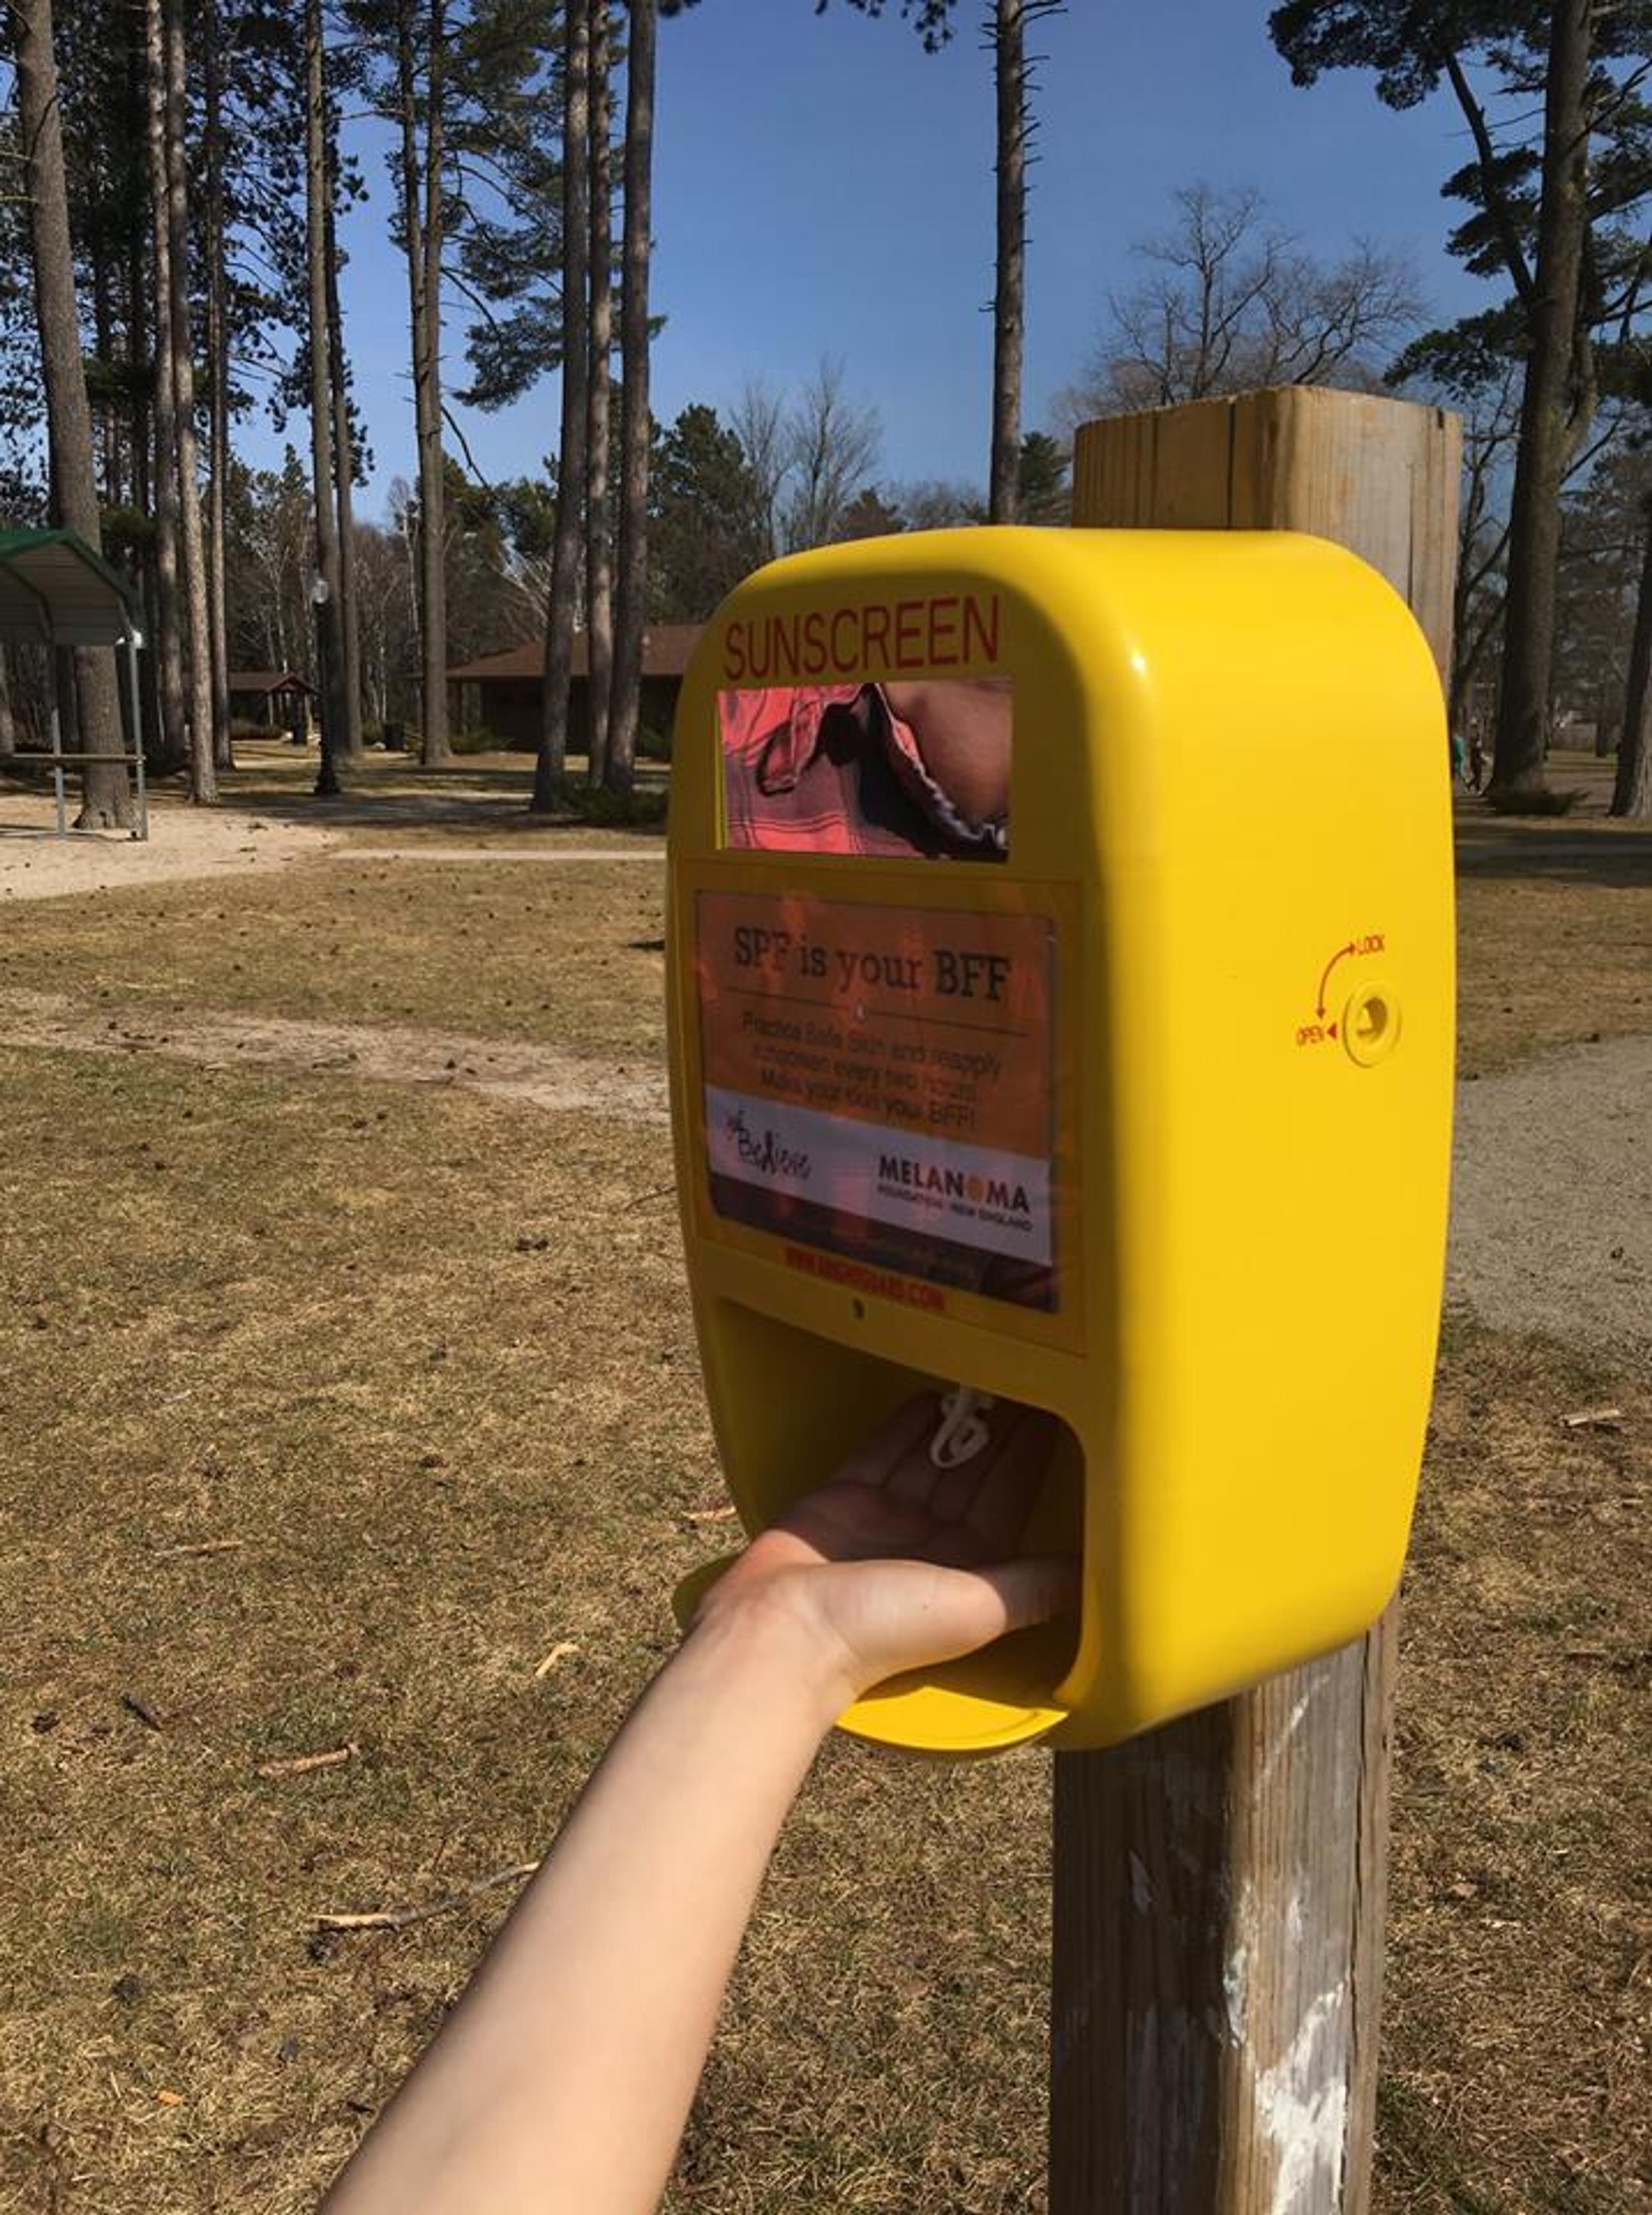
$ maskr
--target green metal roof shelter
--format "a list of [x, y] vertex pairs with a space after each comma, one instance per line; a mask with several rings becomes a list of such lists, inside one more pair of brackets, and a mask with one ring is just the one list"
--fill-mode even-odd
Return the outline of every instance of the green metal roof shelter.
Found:
[[[147, 795], [142, 746], [137, 662], [144, 635], [128, 588], [116, 571], [73, 531], [59, 530], [0, 531], [0, 642], [66, 648], [111, 648], [121, 658], [126, 685], [131, 751], [118, 758], [134, 774], [138, 810], [137, 838], [148, 836]], [[58, 836], [69, 836], [64, 770], [111, 758], [63, 752], [61, 727], [53, 690], [51, 710], [52, 748], [50, 753], [18, 753], [4, 758], [5, 770], [49, 768], [54, 778]]]

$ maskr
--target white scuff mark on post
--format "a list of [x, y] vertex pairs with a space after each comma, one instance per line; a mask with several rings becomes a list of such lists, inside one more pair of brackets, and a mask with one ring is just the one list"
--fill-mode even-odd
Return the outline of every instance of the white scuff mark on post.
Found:
[[1303, 1938], [1305, 1923], [1302, 1887], [1299, 1883], [1292, 1887], [1287, 1905], [1285, 1920], [1287, 1940], [1293, 1946], [1299, 1944]]
[[1317, 1678], [1297, 1697], [1286, 1721], [1276, 1734], [1258, 1774], [1253, 1789], [1253, 1800], [1260, 1800], [1269, 1789], [1278, 1764], [1295, 1739], [1320, 1690], [1320, 1679]]
[[1309, 2006], [1289, 2049], [1274, 2067], [1257, 2071], [1254, 2085], [1255, 2112], [1259, 2131], [1275, 2151], [1278, 2164], [1268, 2215], [1313, 2215], [1315, 2211], [1334, 2205], [1342, 2171], [1348, 2109], [1346, 2019], [1349, 1989], [1345, 1979]]
[[1241, 1884], [1231, 1919], [1231, 1942], [1224, 1963], [1223, 1976], [1226, 2035], [1230, 2046], [1242, 2050], [1247, 2038], [1250, 1964], [1258, 1947], [1256, 1899], [1253, 1887], [1247, 1880]]
[[1250, 1949], [1243, 1942], [1232, 1947], [1225, 1963], [1223, 1975], [1226, 2035], [1229, 2044], [1237, 2049], [1244, 2046], [1246, 2036]]
[[1151, 1912], [1153, 1903], [1153, 1893], [1150, 1875], [1139, 1855], [1133, 1850], [1129, 1856], [1131, 1887], [1133, 1904], [1137, 1913], [1145, 1916]]

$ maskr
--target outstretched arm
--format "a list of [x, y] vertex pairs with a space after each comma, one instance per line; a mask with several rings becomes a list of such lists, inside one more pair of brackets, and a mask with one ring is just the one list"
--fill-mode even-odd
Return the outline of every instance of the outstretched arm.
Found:
[[937, 1407], [928, 1398], [910, 1406], [827, 1485], [756, 1541], [708, 1598], [686, 1642], [651, 1686], [613, 1744], [454, 2015], [328, 2197], [331, 2215], [647, 2215], [664, 2188], [742, 1933], [783, 1819], [832, 1721], [860, 1693], [894, 1673], [962, 1654], [1060, 1611], [1071, 1594], [1067, 1565], [1012, 1558], [1050, 1452], [1047, 1425], [1019, 1409], [995, 1410], [991, 1449], [965, 1470], [939, 1474], [927, 1458]]

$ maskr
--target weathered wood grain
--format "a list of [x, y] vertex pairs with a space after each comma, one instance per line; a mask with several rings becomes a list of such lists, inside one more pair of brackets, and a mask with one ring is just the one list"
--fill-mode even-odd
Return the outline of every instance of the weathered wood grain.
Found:
[[1443, 673], [1449, 653], [1461, 445], [1460, 419], [1434, 408], [1314, 388], [1283, 388], [1099, 421], [1080, 427], [1074, 446], [1074, 523], [1087, 527], [1287, 529], [1311, 532], [1348, 545], [1385, 575], [1416, 612]]

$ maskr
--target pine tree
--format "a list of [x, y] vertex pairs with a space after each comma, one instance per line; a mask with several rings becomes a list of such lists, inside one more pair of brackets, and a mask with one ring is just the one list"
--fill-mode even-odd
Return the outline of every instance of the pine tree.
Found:
[[562, 419], [557, 469], [558, 504], [546, 625], [542, 732], [531, 805], [534, 812], [550, 812], [560, 806], [565, 775], [575, 612], [580, 592], [587, 458], [590, 114], [589, 78], [591, 0], [565, 0], [563, 124], [562, 333]]
[[346, 744], [345, 661], [341, 648], [341, 579], [340, 561], [334, 427], [333, 341], [329, 260], [331, 195], [326, 42], [322, 0], [304, 0], [305, 115], [305, 193], [309, 308], [307, 345], [311, 450], [311, 483], [317, 581], [316, 607], [324, 754], [342, 753]]
[[[1025, 347], [1025, 273], [1028, 163], [1036, 125], [1032, 106], [1034, 62], [1025, 41], [1033, 23], [1065, 12], [1065, 0], [989, 0], [983, 27], [984, 41], [993, 57], [997, 123], [995, 175], [997, 200], [992, 428], [989, 478], [990, 520], [1005, 524], [1017, 520]], [[879, 16], [893, 3], [912, 22], [929, 50], [937, 51], [953, 36], [958, 0], [850, 0], [861, 12]], [[816, 0], [816, 13], [823, 12], [827, 0]]]
[[[1475, 153], [1446, 188], [1475, 210], [1452, 242], [1471, 268], [1508, 281], [1512, 349], [1522, 365], [1522, 394], [1510, 525], [1500, 699], [1491, 795], [1495, 803], [1519, 809], [1542, 792], [1554, 663], [1561, 490], [1598, 404], [1594, 332], [1606, 316], [1626, 330], [1637, 315], [1646, 256], [1635, 246], [1627, 271], [1615, 269], [1612, 234], [1652, 192], [1652, 135], [1638, 87], [1652, 48], [1647, 11], [1594, 0], [1459, 0], [1450, 8], [1418, 9], [1408, 0], [1287, 0], [1269, 18], [1270, 35], [1301, 85], [1336, 67], [1373, 71], [1379, 98], [1397, 109], [1413, 106], [1443, 84], [1456, 100]], [[1483, 92], [1487, 77], [1514, 100], [1518, 132], [1535, 116], [1535, 134], [1500, 138]]]
[[[101, 551], [101, 528], [70, 221], [52, 0], [14, 0], [10, 9], [34, 273], [34, 303], [47, 418], [51, 508], [54, 518]], [[78, 654], [72, 691], [77, 710], [79, 750], [99, 758], [83, 773], [81, 827], [131, 827], [133, 805], [129, 775], [121, 759], [122, 735], [115, 673], [110, 656], [100, 653]]]
[[218, 745], [214, 727], [207, 569], [196, 420], [193, 334], [190, 304], [191, 248], [186, 133], [186, 57], [183, 0], [162, 0], [161, 36], [164, 58], [163, 147], [169, 257], [168, 292], [157, 310], [169, 319], [179, 499], [180, 571], [187, 637], [186, 669], [188, 711], [190, 798], [199, 805], [216, 801]]
[[613, 338], [611, 31], [608, 0], [593, 0], [590, 36], [590, 248], [586, 519], [586, 628], [587, 645], [586, 727], [588, 781], [596, 787], [607, 781], [614, 637], [610, 470], [611, 386], [611, 373]]
[[648, 554], [648, 499], [651, 443], [649, 315], [653, 154], [657, 18], [655, 0], [630, 0], [627, 51], [621, 319], [622, 394], [620, 477], [613, 680], [611, 703], [607, 775], [612, 788], [628, 793], [633, 784], [641, 704]]

